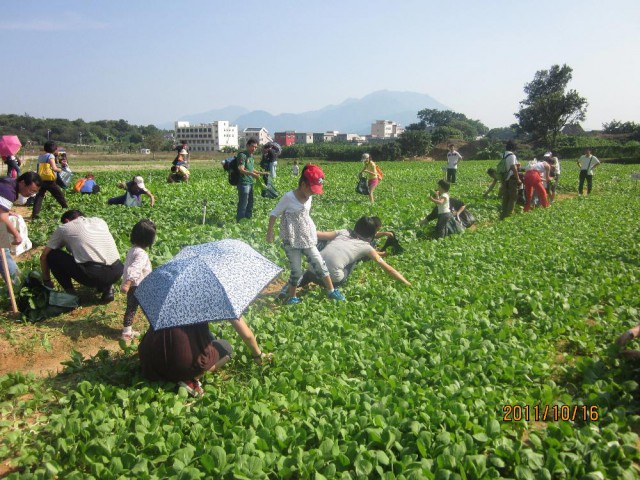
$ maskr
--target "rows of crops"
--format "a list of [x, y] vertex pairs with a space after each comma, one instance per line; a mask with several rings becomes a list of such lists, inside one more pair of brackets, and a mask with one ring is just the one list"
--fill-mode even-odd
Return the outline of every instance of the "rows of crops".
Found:
[[[134, 348], [125, 348], [120, 356], [104, 352], [89, 360], [72, 355], [65, 375], [41, 381], [16, 373], [0, 379], [0, 459], [13, 459], [19, 469], [12, 478], [337, 478], [637, 478], [638, 368], [617, 359], [612, 344], [618, 334], [640, 321], [639, 187], [629, 178], [634, 166], [605, 165], [598, 170], [592, 197], [569, 196], [547, 208], [498, 222], [498, 198], [482, 199], [487, 162], [464, 163], [451, 196], [462, 198], [480, 221], [477, 230], [433, 242], [416, 224], [432, 206], [426, 197], [442, 174], [439, 163], [383, 163], [385, 174], [373, 206], [354, 193], [357, 164], [326, 164], [325, 196], [314, 198], [312, 215], [320, 229], [348, 228], [363, 214], [377, 214], [400, 238], [406, 253], [388, 260], [414, 285], [410, 288], [394, 283], [372, 264], [361, 264], [343, 290], [348, 302], [329, 302], [319, 288], [303, 293], [303, 304], [293, 307], [275, 305], [268, 299], [259, 300], [246, 315], [264, 350], [276, 352], [275, 364], [257, 367], [229, 326], [221, 329], [238, 353], [222, 374], [205, 377], [205, 397], [195, 400], [176, 394], [174, 385], [146, 383], [140, 378]], [[69, 195], [69, 205], [108, 220], [121, 252], [127, 251], [130, 227], [144, 215], [158, 224], [158, 240], [150, 255], [156, 267], [185, 245], [229, 237], [241, 239], [285, 267], [284, 251], [263, 241], [272, 201], [258, 199], [254, 220], [237, 225], [233, 220], [236, 196], [218, 167], [195, 169], [190, 185], [166, 185], [158, 171], [141, 172], [157, 199], [156, 208], [106, 207], [105, 197], [116, 194], [115, 182], [123, 177], [112, 172], [98, 177], [104, 192], [101, 197]], [[578, 172], [564, 162], [561, 195], [574, 191]], [[31, 236], [36, 243], [44, 242], [54, 225], [32, 225]], [[296, 183], [283, 167], [277, 184], [282, 192]], [[59, 215], [50, 199], [42, 214]], [[206, 225], [202, 225], [202, 200], [208, 199]]]

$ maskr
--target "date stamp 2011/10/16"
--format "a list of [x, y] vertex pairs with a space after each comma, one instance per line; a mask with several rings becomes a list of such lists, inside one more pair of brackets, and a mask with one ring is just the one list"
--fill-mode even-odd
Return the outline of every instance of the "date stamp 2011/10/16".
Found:
[[508, 404], [503, 406], [503, 415], [502, 420], [506, 422], [535, 421], [548, 422], [567, 421], [595, 421], [599, 420], [598, 406], [574, 405], [528, 405]]

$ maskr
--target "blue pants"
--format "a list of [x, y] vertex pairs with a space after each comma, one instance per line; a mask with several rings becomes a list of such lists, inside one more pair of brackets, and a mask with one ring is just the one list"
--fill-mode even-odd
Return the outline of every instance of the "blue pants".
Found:
[[254, 198], [253, 191], [253, 185], [240, 185], [240, 183], [237, 187], [238, 191], [238, 201], [236, 219], [238, 223], [244, 218], [250, 219], [252, 216]]

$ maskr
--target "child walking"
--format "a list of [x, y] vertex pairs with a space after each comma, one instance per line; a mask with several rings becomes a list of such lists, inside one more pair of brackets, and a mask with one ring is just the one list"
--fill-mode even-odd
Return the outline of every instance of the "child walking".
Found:
[[151, 220], [143, 219], [134, 226], [130, 235], [130, 240], [133, 246], [128, 252], [125, 260], [123, 282], [121, 288], [121, 292], [127, 294], [127, 304], [123, 324], [122, 339], [126, 341], [138, 337], [140, 333], [132, 329], [133, 320], [139, 304], [137, 299], [134, 294], [137, 287], [146, 276], [151, 272], [152, 268], [148, 255], [145, 249], [149, 248], [154, 243], [156, 235], [156, 226]]
[[447, 223], [452, 216], [450, 208], [449, 190], [450, 184], [444, 180], [440, 180], [438, 183], [438, 188], [435, 192], [433, 197], [429, 199], [437, 205], [438, 215], [438, 219], [436, 229], [436, 234], [437, 238], [444, 238], [447, 233]]
[[309, 163], [302, 170], [297, 189], [287, 192], [280, 200], [270, 214], [266, 239], [267, 243], [273, 243], [274, 239], [273, 228], [277, 217], [283, 216], [280, 225], [280, 234], [286, 254], [290, 264], [291, 273], [288, 283], [288, 298], [285, 304], [297, 304], [302, 301], [296, 296], [296, 289], [303, 275], [302, 264], [302, 254], [306, 256], [311, 267], [318, 277], [322, 279], [329, 298], [339, 301], [345, 300], [344, 295], [338, 290], [334, 288], [328, 269], [317, 248], [318, 239], [329, 240], [331, 235], [335, 236], [335, 232], [317, 232], [316, 227], [309, 214], [311, 206], [312, 195], [323, 193], [324, 174], [320, 167]]

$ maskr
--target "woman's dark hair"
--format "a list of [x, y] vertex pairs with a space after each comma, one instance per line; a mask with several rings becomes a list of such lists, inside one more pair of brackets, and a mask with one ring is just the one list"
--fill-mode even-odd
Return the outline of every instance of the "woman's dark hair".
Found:
[[448, 192], [450, 188], [450, 183], [442, 179], [438, 181], [438, 186], [439, 186], [446, 192]]
[[508, 140], [510, 141], [507, 141], [505, 146], [506, 150], [511, 151], [515, 151], [517, 147], [516, 143], [512, 140]]
[[308, 185], [309, 183], [305, 177], [304, 174], [309, 166], [311, 164], [306, 164], [303, 168], [300, 173], [300, 176], [298, 184], [298, 188], [300, 188], [302, 185], [304, 183]]
[[377, 231], [376, 224], [373, 217], [361, 217], [356, 223], [354, 228], [352, 232], [357, 237], [368, 242], [370, 242], [374, 237]]
[[54, 141], [50, 140], [44, 143], [44, 151], [48, 153], [54, 153], [57, 147], [56, 143]]
[[156, 226], [150, 219], [143, 219], [134, 225], [131, 232], [130, 239], [131, 243], [142, 248], [148, 248], [154, 243], [156, 235]]
[[371, 217], [372, 221], [373, 221], [376, 228], [376, 232], [379, 231], [382, 226], [382, 222], [380, 218], [376, 216], [372, 216], [374, 217]]
[[63, 213], [61, 217], [61, 223], [67, 223], [80, 217], [84, 217], [84, 213], [79, 210], [75, 209], [77, 210], [70, 210]]
[[490, 176], [494, 177], [493, 176], [498, 173], [497, 172], [495, 168], [491, 167], [492, 168], [487, 169], [486, 173]]

